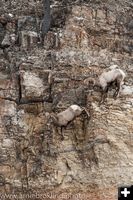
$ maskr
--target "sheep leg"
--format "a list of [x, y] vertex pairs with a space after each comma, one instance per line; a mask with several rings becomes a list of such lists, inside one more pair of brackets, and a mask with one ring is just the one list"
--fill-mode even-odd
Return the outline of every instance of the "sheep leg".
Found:
[[61, 127], [61, 135], [60, 133], [61, 137], [61, 140], [64, 140], [63, 127], [62, 125]]
[[102, 92], [102, 94], [100, 104], [104, 103], [106, 98], [107, 98], [107, 95], [109, 88], [107, 85], [106, 87]]
[[117, 88], [113, 96], [115, 100], [119, 95], [120, 89], [121, 89], [121, 85], [119, 81], [117, 81], [116, 85], [117, 83]]
[[113, 96], [115, 100], [119, 95], [119, 90], [117, 88]]
[[100, 103], [100, 104], [104, 103], [106, 96], [104, 92], [102, 92]]

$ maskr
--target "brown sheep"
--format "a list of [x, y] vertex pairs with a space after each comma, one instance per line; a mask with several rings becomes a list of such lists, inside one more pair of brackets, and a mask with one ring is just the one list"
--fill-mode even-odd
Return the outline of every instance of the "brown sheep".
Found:
[[[51, 116], [53, 123], [57, 126], [61, 127], [61, 132], [62, 132], [62, 128], [67, 126], [69, 123], [70, 122], [72, 121], [77, 117], [85, 110], [86, 113], [89, 118], [90, 116], [86, 108], [81, 108], [80, 106], [76, 105], [72, 105], [70, 106], [65, 110], [57, 114], [52, 114]], [[63, 134], [62, 133], [62, 138], [63, 138]]]
[[102, 89], [102, 93], [101, 102], [102, 103], [104, 102], [107, 96], [108, 91], [110, 86], [111, 86], [114, 82], [116, 86], [116, 90], [113, 96], [116, 98], [119, 96], [119, 93], [121, 89], [122, 84], [123, 85], [125, 77], [126, 77], [126, 74], [120, 69], [113, 69], [107, 72], [104, 72], [95, 80], [96, 79], [92, 79], [88, 78], [84, 80], [84, 84], [87, 85], [85, 84], [89, 85], [87, 84], [93, 84], [93, 86], [97, 86], [101, 88]]

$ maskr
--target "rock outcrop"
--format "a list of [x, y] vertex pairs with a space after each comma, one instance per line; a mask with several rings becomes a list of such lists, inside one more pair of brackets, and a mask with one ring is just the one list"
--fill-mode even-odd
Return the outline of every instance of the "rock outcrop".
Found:
[[[116, 1], [112, 0], [103, 1], [99, 0], [93, 1], [51, 1], [52, 26], [45, 39], [43, 48], [39, 42], [39, 35], [40, 25], [43, 15], [43, 10], [42, 1], [26, 1], [15, 0], [9, 1], [1, 0], [0, 15], [0, 125], [0, 198], [9, 199], [6, 195], [8, 194], [23, 195], [24, 199], [87, 199], [112, 200], [116, 199], [118, 186], [123, 185], [129, 185], [133, 184], [133, 78], [133, 47], [132, 32], [133, 28], [132, 9], [133, 5], [131, 0]], [[113, 88], [109, 92], [107, 100], [105, 103], [99, 106], [99, 102], [101, 97], [101, 92], [90, 87], [86, 88], [83, 85], [83, 80], [88, 77], [96, 78], [104, 70], [108, 70], [111, 65], [118, 65], [126, 74], [126, 78], [125, 83], [118, 99], [114, 100], [112, 96], [113, 92]], [[60, 135], [60, 129], [48, 121], [48, 116], [53, 112], [58, 113], [62, 111], [72, 104], [77, 104], [86, 108], [90, 114], [89, 121], [84, 114], [78, 117], [63, 130], [64, 140], [62, 141]], [[49, 83], [49, 78], [52, 73], [53, 81]]]

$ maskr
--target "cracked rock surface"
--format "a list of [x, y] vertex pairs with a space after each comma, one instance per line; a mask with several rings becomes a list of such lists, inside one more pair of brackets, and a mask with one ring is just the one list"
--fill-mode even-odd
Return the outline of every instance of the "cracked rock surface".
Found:
[[[52, 21], [51, 28], [44, 41], [43, 48], [39, 43], [39, 29], [43, 13], [42, 1], [26, 1], [15, 0], [9, 1], [1, 0], [0, 15], [0, 192], [3, 196], [5, 193], [26, 194], [33, 194], [32, 199], [36, 199], [34, 193], [38, 193], [38, 199], [84, 199], [115, 200], [117, 195], [117, 187], [121, 185], [133, 185], [133, 138], [133, 40], [132, 36], [133, 28], [133, 14], [132, 10], [133, 4], [131, 0], [116, 1], [112, 0], [103, 1], [99, 0], [93, 1], [89, 0], [77, 1], [51, 1], [51, 9]], [[114, 100], [113, 95], [114, 89], [109, 90], [107, 101], [100, 106], [99, 103], [101, 96], [101, 92], [90, 87], [86, 88], [83, 85], [83, 80], [88, 77], [95, 78], [105, 70], [109, 70], [111, 65], [118, 65], [126, 74], [125, 83], [118, 99]], [[61, 140], [61, 129], [57, 127], [49, 120], [49, 116], [53, 113], [57, 113], [62, 111], [72, 104], [77, 104], [87, 109], [90, 114], [89, 120], [84, 113], [78, 117], [65, 128], [63, 128], [64, 140]], [[45, 194], [52, 194], [51, 198]]]

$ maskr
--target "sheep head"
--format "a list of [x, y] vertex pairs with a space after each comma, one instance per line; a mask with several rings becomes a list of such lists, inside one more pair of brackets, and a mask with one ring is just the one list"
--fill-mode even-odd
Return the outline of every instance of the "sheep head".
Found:
[[49, 118], [49, 122], [52, 123], [56, 125], [58, 124], [58, 118], [56, 114], [55, 113], [51, 113]]
[[94, 86], [95, 84], [95, 79], [93, 78], [86, 78], [83, 83], [85, 83], [83, 84], [89, 86], [90, 85]]
[[101, 84], [100, 86], [98, 78], [93, 79], [95, 78], [86, 78], [83, 83], [84, 83], [85, 88], [86, 87], [89, 87], [90, 89], [94, 88], [93, 89], [101, 88]]
[[71, 108], [73, 113], [74, 113], [75, 117], [80, 115], [81, 114], [83, 110], [77, 105], [71, 105], [70, 108]]

